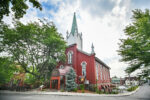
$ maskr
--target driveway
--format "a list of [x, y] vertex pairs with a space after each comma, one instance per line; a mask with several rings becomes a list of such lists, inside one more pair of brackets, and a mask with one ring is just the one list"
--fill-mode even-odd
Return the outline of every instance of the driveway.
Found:
[[68, 96], [52, 95], [47, 95], [41, 94], [43, 95], [27, 94], [0, 94], [0, 100], [150, 100], [150, 85], [149, 87], [146, 83], [145, 85], [141, 86], [141, 88], [135, 93], [129, 96], [122, 96], [118, 97], [120, 96], [115, 97], [117, 96], [112, 97], [114, 96], [109, 97], [105, 96]]

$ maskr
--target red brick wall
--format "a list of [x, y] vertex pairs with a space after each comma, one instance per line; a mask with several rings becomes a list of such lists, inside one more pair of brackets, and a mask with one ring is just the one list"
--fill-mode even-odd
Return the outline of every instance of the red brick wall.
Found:
[[[98, 80], [97, 81], [98, 87], [102, 87], [101, 86], [102, 83], [104, 86], [105, 82], [106, 84], [110, 83], [110, 73], [109, 68], [105, 67], [101, 64], [99, 62], [95, 61], [95, 68], [96, 66], [96, 62], [98, 65]], [[101, 77], [101, 71], [102, 73], [102, 80]], [[102, 66], [102, 71], [101, 69]], [[105, 79], [104, 77], [105, 75]], [[101, 66], [101, 67], [100, 68], [100, 66]], [[97, 76], [97, 73], [96, 74]]]
[[95, 73], [95, 69], [94, 64], [95, 66], [94, 61], [94, 55], [89, 56], [78, 51], [77, 56], [77, 73], [78, 71], [77, 75], [79, 76], [82, 75], [82, 68], [81, 64], [84, 60], [87, 64], [86, 67], [86, 79], [89, 80], [90, 84], [95, 84], [96, 82], [95, 76], [96, 78]]
[[[95, 54], [91, 55], [88, 55], [83, 53], [78, 50], [77, 49], [77, 45], [75, 44], [71, 46], [66, 49], [66, 57], [68, 57], [67, 55], [69, 51], [73, 51], [73, 58], [72, 62], [73, 60], [72, 64], [68, 64], [68, 58], [66, 59], [66, 63], [64, 65], [72, 66], [75, 70], [77, 74], [77, 79], [78, 81], [78, 77], [82, 75], [82, 68], [81, 64], [84, 60], [87, 63], [86, 68], [86, 79], [89, 80], [90, 84], [96, 84], [96, 62], [97, 62], [99, 67], [98, 68], [98, 73], [99, 73], [98, 77], [97, 84], [106, 83], [110, 83], [110, 73], [108, 68], [106, 67], [102, 66], [105, 68], [106, 68], [106, 70], [102, 69], [102, 75], [103, 77], [101, 81], [100, 67], [100, 63], [96, 61], [95, 60]], [[104, 74], [105, 76], [105, 81], [104, 78]], [[59, 63], [58, 67], [60, 65]]]

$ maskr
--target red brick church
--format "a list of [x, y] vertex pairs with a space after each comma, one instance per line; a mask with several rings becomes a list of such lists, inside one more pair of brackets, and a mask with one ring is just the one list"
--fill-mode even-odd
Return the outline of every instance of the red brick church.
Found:
[[[82, 50], [83, 46], [82, 41], [83, 43], [82, 34], [83, 33], [79, 33], [78, 30], [77, 24], [76, 17], [75, 13], [74, 13], [72, 25], [71, 31], [69, 34], [67, 31], [66, 41], [68, 46], [66, 50], [66, 55], [67, 59], [65, 63], [63, 64], [58, 64], [57, 69], [56, 69], [52, 72], [52, 76], [50, 82], [50, 88], [58, 87], [56, 88], [59, 89], [64, 86], [65, 86], [65, 76], [67, 72], [68, 72], [70, 67], [73, 67], [77, 75], [76, 80], [77, 84], [81, 84], [81, 81], [80, 79], [83, 78], [84, 80], [84, 82], [82, 84], [85, 83], [83, 84], [93, 85], [93, 86], [97, 84], [98, 88], [101, 89], [108, 89], [110, 86], [110, 67], [107, 65], [97, 57], [95, 56], [94, 47], [92, 43], [91, 49], [91, 53], [88, 53]], [[54, 85], [56, 86], [53, 86]]]

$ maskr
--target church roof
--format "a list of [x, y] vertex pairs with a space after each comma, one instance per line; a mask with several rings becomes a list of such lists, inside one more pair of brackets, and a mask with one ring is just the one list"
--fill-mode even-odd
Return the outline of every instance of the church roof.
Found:
[[94, 54], [91, 54], [79, 49], [77, 49], [78, 51], [89, 56], [90, 56]]
[[[95, 60], [104, 66], [110, 69], [110, 67], [97, 57], [95, 57]], [[77, 48], [78, 51], [84, 54], [89, 56], [93, 55], [93, 54], [85, 52], [85, 51], [78, 49]], [[75, 45], [77, 44], [73, 44], [71, 45], [67, 46], [70, 47]]]
[[71, 34], [74, 35], [76, 31], [78, 34], [78, 29], [77, 24], [75, 11], [74, 13], [73, 22], [72, 23]]
[[97, 57], [95, 57], [95, 60], [102, 64], [106, 67], [110, 69], [111, 68], [107, 65]]

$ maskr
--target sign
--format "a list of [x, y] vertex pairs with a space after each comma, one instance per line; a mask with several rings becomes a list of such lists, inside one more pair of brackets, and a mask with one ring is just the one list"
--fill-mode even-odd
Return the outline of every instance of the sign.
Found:
[[84, 84], [85, 82], [85, 84], [89, 84], [89, 80], [85, 80]]

